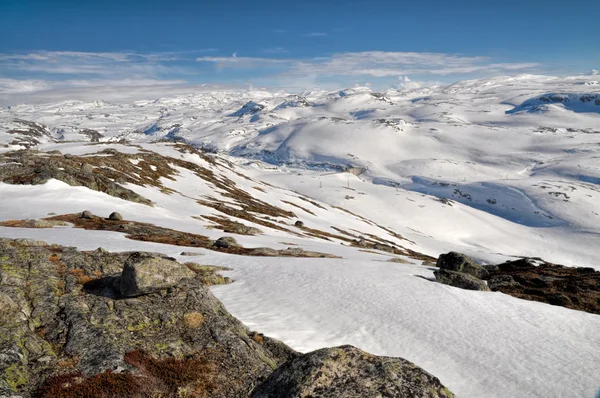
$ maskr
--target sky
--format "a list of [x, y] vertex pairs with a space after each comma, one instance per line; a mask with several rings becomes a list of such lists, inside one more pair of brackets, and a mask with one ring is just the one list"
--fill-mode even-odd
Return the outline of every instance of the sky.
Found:
[[557, 75], [588, 74], [600, 68], [600, 39], [597, 28], [600, 17], [600, 0], [463, 1], [321, 0], [288, 1], [256, 0], [185, 1], [127, 0], [0, 0], [0, 93], [6, 95], [68, 87], [75, 88], [112, 85], [122, 87], [134, 86], [211, 84], [302, 89], [371, 85], [375, 87], [409, 87], [420, 84], [447, 83], [465, 79], [527, 73]]

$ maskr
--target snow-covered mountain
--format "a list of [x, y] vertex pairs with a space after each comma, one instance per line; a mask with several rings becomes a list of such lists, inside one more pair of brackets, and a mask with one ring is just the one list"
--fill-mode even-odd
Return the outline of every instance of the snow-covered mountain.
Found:
[[[377, 354], [402, 356], [432, 372], [461, 397], [592, 396], [596, 387], [600, 361], [599, 316], [523, 300], [499, 293], [469, 292], [430, 282], [432, 272], [427, 259], [451, 250], [465, 253], [484, 263], [496, 263], [521, 256], [538, 257], [554, 263], [600, 269], [600, 91], [594, 76], [561, 78], [528, 75], [458, 82], [452, 85], [377, 92], [363, 86], [338, 91], [291, 93], [250, 90], [201, 92], [133, 102], [73, 101], [38, 105], [16, 104], [0, 109], [0, 154], [8, 154], [2, 166], [20, 164], [32, 172], [19, 175], [17, 183], [47, 176], [49, 181], [39, 185], [18, 185], [0, 182], [0, 221], [34, 218], [89, 210], [96, 215], [119, 211], [126, 219], [217, 239], [233, 220], [261, 230], [262, 234], [235, 236], [245, 248], [295, 249], [338, 256], [342, 259], [315, 258], [245, 257], [199, 249], [193, 260], [230, 267], [235, 284], [213, 288], [231, 313], [247, 324], [304, 351], [327, 345], [352, 343]], [[128, 239], [106, 230], [74, 230], [69, 227], [34, 229], [0, 227], [0, 236], [35, 238], [85, 249], [150, 250], [181, 258], [181, 246]], [[124, 200], [123, 188], [155, 204]], [[26, 148], [43, 151], [21, 157], [15, 151]], [[81, 177], [68, 170], [85, 162]], [[184, 142], [202, 151], [173, 143]], [[122, 188], [110, 191], [113, 183]]]

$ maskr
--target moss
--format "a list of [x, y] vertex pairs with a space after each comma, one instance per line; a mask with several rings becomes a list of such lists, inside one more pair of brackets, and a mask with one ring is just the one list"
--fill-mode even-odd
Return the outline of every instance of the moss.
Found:
[[29, 375], [25, 366], [21, 364], [13, 364], [5, 370], [6, 379], [5, 380], [9, 387], [14, 391], [18, 391], [19, 387], [23, 386], [27, 384], [29, 380]]
[[148, 323], [139, 323], [137, 324], [131, 324], [127, 326], [127, 330], [134, 332], [137, 332], [145, 329], [151, 325]]
[[157, 343], [156, 345], [155, 343], [155, 347], [158, 351], [162, 351], [165, 350], [170, 346], [167, 344], [161, 343]]

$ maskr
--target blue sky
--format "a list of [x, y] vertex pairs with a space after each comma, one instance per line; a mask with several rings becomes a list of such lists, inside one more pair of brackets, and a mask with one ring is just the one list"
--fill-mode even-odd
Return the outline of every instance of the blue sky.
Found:
[[600, 68], [600, 39], [597, 26], [600, 19], [600, 1], [507, 0], [501, 1], [414, 1], [408, 2], [385, 0], [359, 1], [247, 1], [223, 0], [219, 1], [87, 0], [1, 0], [0, 5], [0, 90], [33, 90], [61, 85], [82, 86], [100, 84], [138, 85], [192, 83], [249, 84], [286, 87], [348, 86], [358, 84], [393, 86], [406, 79], [425, 82], [450, 82], [460, 79], [522, 73], [555, 74], [559, 75], [585, 73]]

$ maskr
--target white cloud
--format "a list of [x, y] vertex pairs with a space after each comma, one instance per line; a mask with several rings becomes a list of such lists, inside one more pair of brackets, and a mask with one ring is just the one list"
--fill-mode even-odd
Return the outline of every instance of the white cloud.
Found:
[[252, 68], [258, 68], [270, 65], [280, 65], [286, 69], [280, 73], [289, 76], [304, 76], [308, 75], [325, 76], [360, 76], [389, 77], [421, 74], [442, 75], [440, 76], [479, 73], [501, 73], [520, 72], [542, 66], [536, 63], [495, 63], [486, 57], [467, 57], [451, 54], [435, 53], [396, 52], [371, 51], [363, 52], [336, 53], [329, 57], [306, 59], [287, 59], [252, 57], [205, 57], [197, 58], [198, 62], [216, 63], [219, 68], [245, 69]]
[[305, 37], [323, 37], [328, 36], [328, 34], [323, 32], [312, 32], [302, 35]]
[[600, 71], [598, 70], [593, 69], [591, 72], [591, 75], [600, 75]]

